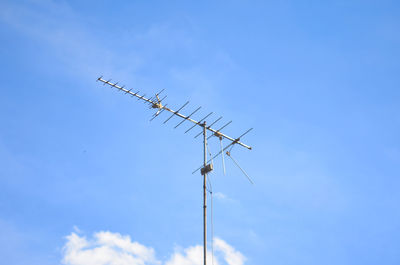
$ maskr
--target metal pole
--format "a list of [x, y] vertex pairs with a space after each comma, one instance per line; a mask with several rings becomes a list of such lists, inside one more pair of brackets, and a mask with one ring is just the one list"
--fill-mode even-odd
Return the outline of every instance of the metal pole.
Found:
[[[206, 186], [207, 172], [208, 171], [204, 170], [203, 181], [203, 240], [204, 264], [204, 265], [208, 264], [206, 263], [207, 243], [207, 232], [206, 227], [207, 229], [206, 208], [207, 197], [206, 190]], [[207, 146], [206, 127], [206, 122], [204, 122], [203, 125], [204, 146], [204, 169], [206, 169], [207, 163]]]

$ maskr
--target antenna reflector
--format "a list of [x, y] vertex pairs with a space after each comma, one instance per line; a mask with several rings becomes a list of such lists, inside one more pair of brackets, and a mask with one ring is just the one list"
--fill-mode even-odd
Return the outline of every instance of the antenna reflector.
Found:
[[[250, 132], [253, 128], [248, 129], [245, 133], [244, 133], [237, 138], [238, 140], [245, 135]], [[250, 149], [251, 151], [251, 148]]]

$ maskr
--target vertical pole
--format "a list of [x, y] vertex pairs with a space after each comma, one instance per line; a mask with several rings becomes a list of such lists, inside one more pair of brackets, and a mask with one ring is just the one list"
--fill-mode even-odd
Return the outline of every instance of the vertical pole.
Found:
[[[206, 187], [207, 172], [204, 170], [203, 181], [203, 243], [204, 261], [204, 265], [206, 265], [207, 241], [207, 230], [206, 207], [207, 200]], [[206, 122], [204, 122], [203, 125], [204, 146], [204, 168], [205, 170], [206, 169], [207, 163], [207, 146], [206, 127]]]

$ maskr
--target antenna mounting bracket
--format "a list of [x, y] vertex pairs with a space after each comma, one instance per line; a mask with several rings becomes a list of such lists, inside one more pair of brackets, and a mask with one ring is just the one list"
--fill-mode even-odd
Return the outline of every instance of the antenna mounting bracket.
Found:
[[205, 167], [201, 168], [201, 175], [204, 175], [212, 171], [213, 169], [213, 164], [207, 164]]

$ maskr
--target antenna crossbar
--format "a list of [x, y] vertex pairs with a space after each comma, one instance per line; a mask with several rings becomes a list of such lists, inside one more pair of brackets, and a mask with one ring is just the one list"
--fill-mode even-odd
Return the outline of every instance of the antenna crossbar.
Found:
[[[138, 95], [138, 92], [134, 93], [127, 89], [118, 85], [118, 83], [112, 83], [111, 80], [106, 80], [100, 77], [96, 80], [103, 82], [104, 85], [108, 85], [126, 93], [136, 97], [140, 100], [142, 100], [154, 106], [160, 110], [165, 110], [177, 116], [185, 120], [192, 122], [196, 126], [203, 127], [203, 124], [191, 118], [190, 115], [187, 116], [171, 109], [161, 104], [161, 100], [159, 101], [154, 98], [150, 99], [145, 97], [145, 95], [142, 96]], [[229, 145], [237, 144], [246, 148], [250, 150], [252, 149], [252, 147], [243, 143], [243, 142], [239, 141], [240, 137], [236, 139], [225, 134], [220, 132], [220, 130], [213, 129], [209, 126], [206, 126], [206, 129], [211, 132], [215, 135], [220, 136], [232, 142]]]

